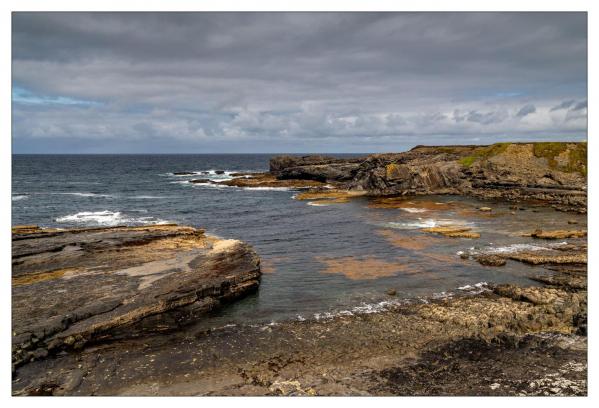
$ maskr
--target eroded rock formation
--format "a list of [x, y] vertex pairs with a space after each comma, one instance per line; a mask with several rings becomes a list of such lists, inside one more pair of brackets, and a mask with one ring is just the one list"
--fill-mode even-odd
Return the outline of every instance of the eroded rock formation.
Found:
[[250, 246], [235, 240], [220, 240], [204, 235], [203, 230], [175, 225], [155, 225], [140, 227], [124, 227], [58, 230], [45, 230], [29, 226], [13, 229], [12, 256], [12, 326], [13, 365], [17, 366], [65, 350], [78, 349], [91, 342], [103, 342], [146, 335], [176, 329], [196, 320], [202, 315], [223, 303], [240, 297], [258, 287], [260, 275], [259, 258]]
[[280, 179], [306, 179], [332, 183], [352, 191], [363, 191], [370, 195], [379, 196], [427, 194], [460, 194], [486, 198], [493, 198], [513, 200], [539, 200], [565, 210], [586, 211], [587, 195], [586, 187], [587, 157], [586, 143], [553, 143], [500, 143], [488, 146], [418, 146], [407, 152], [394, 154], [377, 154], [362, 158], [341, 159], [319, 156], [292, 157], [288, 156], [275, 157], [271, 160], [270, 171]]

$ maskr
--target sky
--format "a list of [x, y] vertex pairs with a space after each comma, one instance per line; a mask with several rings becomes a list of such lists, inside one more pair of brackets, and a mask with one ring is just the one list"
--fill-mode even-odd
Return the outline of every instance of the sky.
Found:
[[587, 140], [587, 13], [56, 13], [19, 13], [12, 13], [12, 145], [14, 153], [174, 153], [387, 152], [404, 151], [416, 145], [488, 144], [500, 141], [536, 141]]

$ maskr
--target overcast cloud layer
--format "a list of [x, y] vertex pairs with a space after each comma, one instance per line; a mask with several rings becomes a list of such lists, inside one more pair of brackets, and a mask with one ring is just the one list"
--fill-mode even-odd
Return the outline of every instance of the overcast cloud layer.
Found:
[[13, 152], [65, 153], [144, 152], [362, 152], [401, 151], [418, 144], [462, 144], [522, 140], [585, 140], [587, 136], [587, 14], [583, 13], [18, 13], [13, 14]]

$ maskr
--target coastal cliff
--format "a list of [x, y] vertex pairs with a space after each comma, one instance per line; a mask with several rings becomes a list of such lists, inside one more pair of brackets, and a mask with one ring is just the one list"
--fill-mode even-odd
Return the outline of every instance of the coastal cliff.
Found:
[[486, 146], [418, 146], [404, 153], [376, 154], [361, 158], [341, 159], [325, 156], [278, 156], [270, 160], [270, 172], [279, 179], [311, 180], [330, 183], [337, 188], [374, 196], [451, 194], [516, 201], [525, 200], [539, 200], [560, 209], [585, 212], [587, 203], [587, 143], [548, 142], [544, 143], [502, 143]]

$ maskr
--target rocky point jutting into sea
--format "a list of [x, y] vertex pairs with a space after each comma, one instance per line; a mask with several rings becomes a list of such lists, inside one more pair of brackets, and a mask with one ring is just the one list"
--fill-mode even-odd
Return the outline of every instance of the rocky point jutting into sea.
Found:
[[[356, 308], [326, 315], [266, 323], [231, 324], [218, 327], [196, 324], [212, 319], [210, 312], [225, 308], [259, 289], [261, 274], [260, 254], [244, 242], [211, 236], [200, 229], [172, 224], [63, 229], [28, 226], [13, 227], [12, 303], [13, 307], [13, 395], [587, 395], [587, 254], [586, 231], [580, 222], [587, 210], [586, 143], [502, 143], [489, 146], [419, 146], [407, 152], [347, 158], [319, 156], [282, 156], [271, 158], [269, 173], [239, 172], [222, 181], [194, 178], [184, 183], [257, 188], [291, 188], [299, 191], [294, 198], [325, 206], [347, 205], [351, 200], [369, 197], [368, 208], [433, 212], [453, 208], [467, 219], [508, 219], [550, 207], [560, 222], [509, 233], [515, 244], [496, 248], [471, 247], [450, 258], [428, 253], [431, 262], [488, 268], [499, 275], [514, 263], [525, 271], [529, 284], [486, 283], [467, 285], [452, 295], [395, 301], [395, 289], [389, 288], [388, 299], [376, 308]], [[376, 230], [385, 239], [400, 248], [421, 253], [432, 243], [470, 241], [487, 233], [465, 224], [445, 224], [420, 227], [420, 235], [405, 237], [393, 230]], [[349, 260], [323, 259], [331, 273], [343, 272], [343, 276], [378, 278], [370, 269], [395, 273], [394, 265], [375, 259]], [[434, 195], [468, 196], [487, 201], [474, 209], [451, 201], [416, 199]], [[496, 204], [509, 201], [509, 211], [497, 211]], [[536, 245], [519, 243], [523, 237]], [[180, 175], [195, 177], [195, 171]]]

